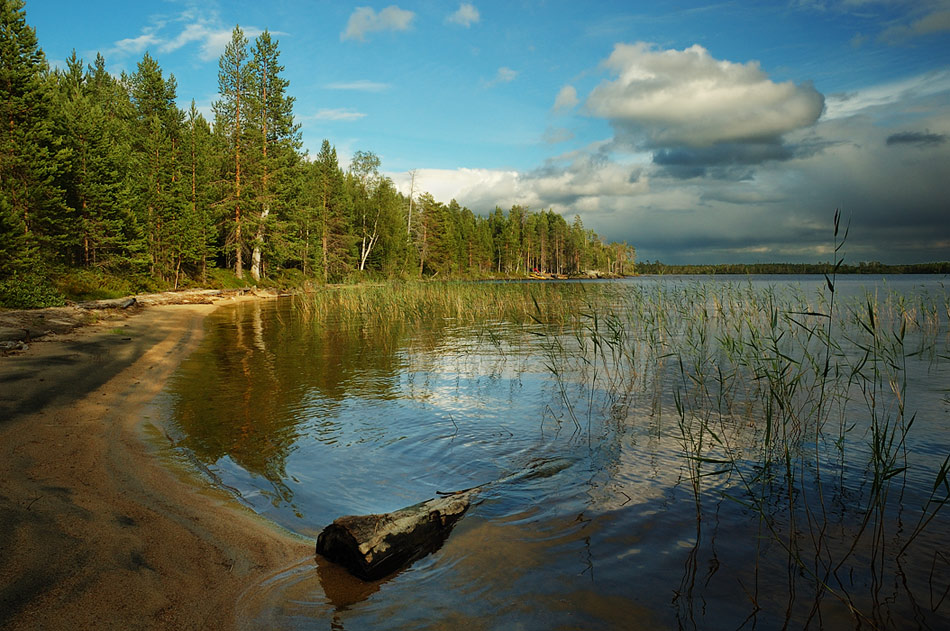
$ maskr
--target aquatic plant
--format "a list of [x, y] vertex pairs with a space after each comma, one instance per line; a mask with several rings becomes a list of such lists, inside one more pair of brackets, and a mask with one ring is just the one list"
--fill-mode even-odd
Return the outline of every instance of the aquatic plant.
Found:
[[[684, 621], [692, 620], [702, 555], [710, 568], [718, 568], [715, 526], [724, 501], [745, 512], [756, 535], [749, 543], [750, 582], [742, 584], [752, 618], [766, 614], [795, 627], [849, 616], [853, 623], [886, 628], [897, 607], [894, 589], [904, 590], [903, 604], [924, 620], [947, 605], [947, 563], [934, 539], [944, 532], [933, 528], [950, 496], [950, 454], [915, 453], [913, 400], [921, 379], [908, 374], [936, 374], [947, 370], [950, 311], [945, 293], [909, 295], [883, 290], [859, 296], [840, 297], [834, 267], [818, 292], [810, 293], [800, 287], [668, 279], [615, 283], [414, 283], [333, 289], [296, 297], [296, 316], [318, 328], [330, 317], [343, 327], [424, 327], [435, 318], [469, 330], [472, 335], [506, 350], [521, 346], [539, 348], [555, 389], [549, 415], [566, 422], [570, 441], [583, 441], [593, 454], [623, 440], [628, 429], [648, 419], [654, 433], [675, 438], [680, 453], [681, 475], [695, 505], [696, 533], [674, 601]], [[786, 596], [780, 612], [765, 600], [782, 581]], [[499, 339], [497, 322], [521, 333], [521, 338]], [[931, 567], [929, 573], [908, 569], [908, 560]], [[835, 254], [842, 250], [836, 215]], [[785, 567], [784, 579], [773, 571], [777, 563]]]

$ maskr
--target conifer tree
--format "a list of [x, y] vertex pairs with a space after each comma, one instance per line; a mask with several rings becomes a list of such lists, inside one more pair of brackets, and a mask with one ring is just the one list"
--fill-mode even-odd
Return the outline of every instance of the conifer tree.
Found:
[[182, 251], [181, 234], [185, 201], [180, 166], [181, 136], [183, 117], [175, 102], [177, 86], [173, 75], [166, 80], [157, 62], [147, 52], [129, 80], [131, 98], [135, 109], [135, 122], [133, 131], [135, 174], [135, 203], [140, 223], [144, 226], [147, 237], [147, 247], [151, 275], [170, 281], [180, 267], [180, 258]]
[[72, 261], [83, 266], [107, 269], [118, 272], [138, 272], [137, 257], [139, 234], [136, 223], [128, 209], [129, 201], [126, 186], [129, 157], [127, 121], [116, 116], [123, 103], [128, 106], [128, 97], [120, 92], [115, 80], [104, 70], [104, 59], [98, 55], [95, 65], [84, 71], [82, 62], [74, 52], [67, 61], [67, 69], [59, 75], [58, 122], [57, 132], [70, 152], [70, 159], [64, 171], [63, 187], [67, 204], [75, 213], [75, 240], [71, 245]]
[[193, 99], [185, 123], [185, 175], [190, 219], [188, 223], [189, 259], [196, 267], [196, 274], [202, 283], [207, 281], [208, 260], [214, 257], [216, 237], [215, 228], [215, 218], [212, 207], [212, 165], [210, 159], [212, 151], [212, 132], [209, 124], [198, 111]]
[[[336, 151], [330, 144], [328, 140], [324, 139], [319, 153], [312, 164], [309, 186], [311, 205], [315, 212], [315, 224], [312, 232], [317, 239], [319, 254], [319, 263], [324, 283], [342, 276], [349, 265], [350, 239], [347, 208], [349, 200], [346, 194], [343, 174], [340, 168]], [[308, 227], [307, 251], [309, 252], [310, 228]]]
[[294, 98], [287, 94], [289, 82], [281, 76], [284, 68], [279, 62], [278, 42], [272, 39], [269, 32], [265, 30], [256, 40], [250, 65], [250, 95], [248, 105], [258, 165], [255, 185], [260, 213], [256, 223], [255, 236], [252, 244], [251, 275], [255, 280], [261, 280], [262, 270], [265, 228], [269, 216], [281, 200], [281, 193], [289, 190], [292, 168], [298, 156], [297, 152], [301, 145], [299, 127], [293, 120], [293, 108]]
[[62, 190], [55, 184], [68, 153], [61, 149], [53, 133], [51, 97], [47, 63], [37, 41], [34, 29], [27, 25], [23, 0], [0, 0], [0, 277], [17, 271], [36, 270], [59, 255], [70, 232], [61, 220], [65, 211]]
[[222, 200], [233, 216], [233, 222], [227, 238], [228, 252], [233, 252], [235, 273], [238, 278], [243, 278], [244, 268], [243, 262], [244, 240], [242, 228], [242, 211], [246, 202], [242, 184], [242, 170], [247, 133], [248, 103], [252, 95], [251, 85], [252, 79], [247, 39], [239, 26], [235, 26], [232, 37], [219, 61], [218, 88], [221, 99], [213, 104], [216, 119], [215, 131], [222, 136], [227, 152], [226, 180], [227, 186]]

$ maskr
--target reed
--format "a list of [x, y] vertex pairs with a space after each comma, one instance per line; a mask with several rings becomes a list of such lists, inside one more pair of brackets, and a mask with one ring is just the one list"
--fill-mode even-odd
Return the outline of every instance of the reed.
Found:
[[[950, 358], [949, 308], [946, 294], [907, 296], [886, 290], [846, 299], [838, 295], [834, 271], [818, 293], [741, 283], [650, 281], [608, 284], [556, 283], [551, 284], [434, 282], [333, 289], [296, 297], [298, 315], [317, 323], [330, 316], [351, 327], [397, 321], [422, 326], [436, 318], [471, 330], [472, 335], [499, 345], [496, 323], [521, 331], [522, 338], [504, 342], [539, 349], [554, 386], [552, 412], [570, 420], [573, 438], [601, 448], [647, 414], [659, 420], [672, 412], [676, 426], [655, 425], [676, 437], [697, 515], [697, 547], [706, 513], [723, 501], [734, 502], [756, 519], [761, 537], [753, 547], [756, 583], [746, 589], [754, 616], [759, 607], [759, 568], [768, 548], [781, 550], [788, 562], [785, 624], [808, 624], [831, 609], [843, 607], [859, 626], [888, 627], [886, 585], [903, 584], [912, 595], [940, 586], [916, 584], [903, 573], [902, 563], [937, 520], [950, 498], [950, 455], [936, 459], [915, 457], [910, 446], [915, 417], [909, 370], [940, 370]], [[907, 478], [927, 476], [928, 497], [907, 501]], [[835, 252], [841, 249], [836, 215]]]

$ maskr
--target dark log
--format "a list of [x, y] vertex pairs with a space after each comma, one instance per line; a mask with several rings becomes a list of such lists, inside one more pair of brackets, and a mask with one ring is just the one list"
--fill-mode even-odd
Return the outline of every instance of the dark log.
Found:
[[344, 567], [355, 576], [370, 581], [382, 578], [437, 550], [447, 538], [453, 527], [470, 506], [472, 494], [477, 490], [473, 489], [433, 499], [389, 513], [340, 517], [324, 529], [317, 538], [316, 553]]
[[126, 298], [99, 300], [82, 302], [77, 305], [81, 308], [86, 309], [126, 309], [136, 304], [137, 301], [135, 297], [126, 297]]
[[538, 458], [528, 463], [515, 473], [485, 484], [439, 497], [389, 513], [340, 517], [324, 529], [317, 538], [316, 553], [343, 567], [356, 577], [369, 581], [374, 581], [389, 575], [436, 550], [443, 544], [455, 524], [466, 512], [476, 494], [501, 484], [552, 476], [573, 465], [573, 460], [561, 458]]

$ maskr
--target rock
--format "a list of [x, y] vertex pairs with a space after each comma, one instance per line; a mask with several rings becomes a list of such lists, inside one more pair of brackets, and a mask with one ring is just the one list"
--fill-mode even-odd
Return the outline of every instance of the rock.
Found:
[[317, 538], [316, 553], [344, 567], [352, 574], [364, 580], [372, 581], [387, 576], [438, 549], [449, 535], [453, 527], [469, 508], [474, 490], [468, 490], [429, 500], [391, 513], [340, 517], [324, 529]]

